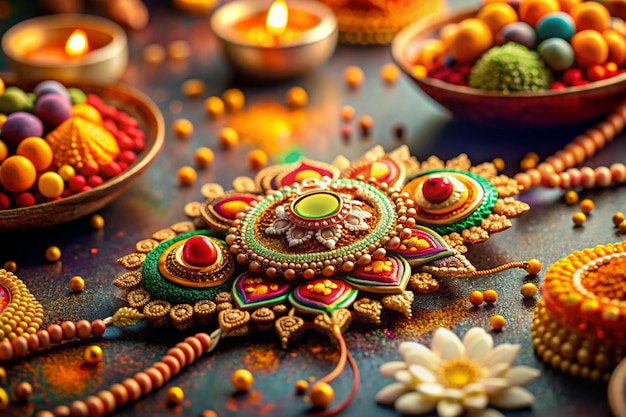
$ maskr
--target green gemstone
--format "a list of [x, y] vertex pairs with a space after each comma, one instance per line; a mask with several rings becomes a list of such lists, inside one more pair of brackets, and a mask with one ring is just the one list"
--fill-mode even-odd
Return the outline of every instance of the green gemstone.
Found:
[[337, 213], [341, 206], [340, 198], [336, 194], [328, 193], [317, 193], [313, 194], [307, 195], [295, 202], [294, 210], [297, 215], [305, 218], [309, 218], [313, 219], [318, 218], [324, 218]]

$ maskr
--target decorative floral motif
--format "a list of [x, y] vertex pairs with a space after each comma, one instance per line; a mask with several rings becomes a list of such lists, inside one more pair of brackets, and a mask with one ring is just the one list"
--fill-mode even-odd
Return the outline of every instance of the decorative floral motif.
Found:
[[421, 344], [410, 342], [402, 342], [398, 348], [404, 361], [389, 362], [382, 365], [380, 370], [383, 375], [397, 381], [380, 390], [376, 397], [378, 402], [385, 405], [393, 405], [399, 413], [407, 415], [422, 415], [436, 410], [439, 417], [459, 417], [466, 409], [473, 416], [497, 416], [501, 414], [488, 406], [504, 409], [516, 409], [528, 407], [534, 403], [534, 396], [523, 387], [541, 375], [538, 370], [524, 366], [512, 366], [520, 350], [520, 345], [502, 344], [494, 348], [492, 337], [481, 328], [472, 328], [465, 335], [462, 341], [452, 332], [444, 328], [440, 328], [435, 331], [430, 349]]

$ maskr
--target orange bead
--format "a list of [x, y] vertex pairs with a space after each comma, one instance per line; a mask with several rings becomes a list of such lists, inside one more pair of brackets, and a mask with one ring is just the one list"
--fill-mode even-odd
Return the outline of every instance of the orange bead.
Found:
[[581, 212], [577, 212], [572, 216], [572, 220], [575, 226], [581, 226], [585, 223], [586, 219], [586, 215], [585, 214]]
[[193, 167], [187, 166], [182, 166], [177, 172], [178, 181], [181, 186], [189, 186], [193, 184], [196, 180], [197, 174]]
[[307, 105], [308, 101], [308, 94], [306, 90], [302, 87], [296, 86], [289, 89], [286, 95], [285, 99], [288, 107], [296, 109], [303, 108]]
[[556, 12], [561, 9], [557, 0], [522, 0], [519, 5], [519, 16], [520, 20], [527, 23], [533, 27], [535, 27], [539, 20], [548, 13]]
[[250, 151], [248, 155], [248, 163], [251, 169], [255, 170], [259, 170], [263, 168], [267, 165], [268, 159], [268, 155], [263, 151], [259, 149], [255, 149]]
[[619, 67], [623, 65], [626, 61], [626, 39], [618, 32], [612, 29], [609, 29], [602, 32], [602, 34], [607, 43], [609, 51], [608, 61], [613, 62]]
[[486, 291], [483, 294], [484, 302], [490, 304], [492, 304], [496, 302], [498, 298], [498, 295], [496, 291], [491, 289]]
[[558, 1], [561, 11], [568, 13], [577, 5], [581, 3], [582, 0], [558, 0]]
[[609, 28], [611, 16], [609, 12], [604, 5], [596, 2], [584, 2], [577, 5], [571, 9], [570, 14], [575, 24], [576, 29], [578, 32], [586, 30], [594, 30], [601, 33]]
[[451, 55], [459, 62], [466, 63], [474, 61], [490, 48], [493, 46], [493, 35], [488, 25], [482, 20], [474, 18], [466, 19], [459, 23], [459, 27], [451, 41], [450, 50]]
[[363, 84], [365, 77], [363, 70], [360, 67], [352, 65], [347, 67], [344, 71], [344, 78], [348, 86], [352, 88], [358, 88]]
[[477, 17], [485, 22], [491, 30], [494, 36], [495, 36], [499, 33], [501, 29], [507, 25], [518, 21], [518, 16], [513, 7], [506, 3], [492, 3], [484, 5], [477, 15]]
[[495, 315], [491, 317], [490, 322], [492, 329], [497, 330], [501, 330], [504, 326], [506, 322], [505, 318], [503, 316], [499, 315]]
[[332, 387], [328, 383], [324, 382], [318, 382], [312, 387], [310, 395], [311, 401], [314, 407], [325, 409], [331, 404], [334, 398], [334, 391]]
[[172, 128], [174, 133], [177, 137], [181, 139], [185, 139], [189, 137], [193, 134], [194, 130], [194, 126], [193, 126], [192, 122], [187, 119], [182, 118], [174, 121]]
[[535, 275], [539, 273], [541, 271], [542, 265], [540, 261], [536, 259], [530, 259], [527, 263], [525, 269], [528, 274]]
[[594, 203], [591, 199], [585, 199], [581, 201], [580, 206], [581, 211], [585, 214], [590, 214], [593, 210], [595, 206]]
[[520, 292], [523, 296], [529, 298], [534, 297], [537, 293], [537, 287], [535, 284], [531, 283], [526, 283], [521, 287]]
[[443, 62], [448, 47], [446, 45], [441, 39], [427, 39], [421, 46], [421, 48], [417, 56], [413, 63], [415, 65], [420, 65], [428, 69], [439, 63]]
[[30, 160], [23, 156], [19, 155], [14, 155], [7, 158], [2, 164], [0, 170], [0, 181], [8, 191], [15, 192], [22, 192], [31, 188], [34, 184], [36, 180], [36, 169], [34, 164]]
[[576, 60], [579, 66], [585, 68], [595, 65], [600, 65], [605, 63], [609, 55], [609, 48], [607, 42], [600, 32], [593, 30], [584, 30], [577, 33], [571, 38], [570, 42], [574, 52]]
[[200, 147], [202, 148], [198, 148], [194, 154], [194, 160], [199, 169], [205, 168], [211, 164], [214, 159], [214, 155], [213, 151], [209, 148], [205, 147]]
[[483, 303], [484, 299], [483, 293], [477, 290], [475, 290], [470, 293], [469, 298], [470, 303], [474, 306], [479, 306]]
[[0, 140], [0, 163], [2, 163], [8, 156], [8, 148], [4, 141]]
[[571, 205], [575, 204], [579, 201], [579, 197], [576, 191], [570, 190], [571, 191], [567, 191], [564, 197], [566, 204]]

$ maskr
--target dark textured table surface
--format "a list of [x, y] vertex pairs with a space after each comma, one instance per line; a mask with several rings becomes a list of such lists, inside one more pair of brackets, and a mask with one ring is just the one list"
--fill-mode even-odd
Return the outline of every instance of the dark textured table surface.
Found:
[[[0, 262], [15, 260], [19, 274], [46, 309], [46, 323], [107, 317], [124, 304], [123, 296], [110, 282], [123, 272], [116, 259], [133, 251], [135, 242], [184, 218], [184, 204], [201, 200], [200, 184], [216, 181], [228, 189], [235, 176], [254, 174], [245, 161], [249, 149], [274, 145], [253, 135], [231, 150], [220, 150], [216, 133], [229, 122], [228, 118], [213, 122], [206, 116], [202, 99], [188, 99], [181, 92], [181, 83], [190, 78], [199, 78], [208, 85], [204, 97], [221, 94], [226, 88], [237, 87], [245, 91], [248, 113], [269, 103], [283, 103], [286, 91], [297, 84], [308, 90], [311, 99], [303, 116], [280, 143], [280, 151], [269, 155], [272, 161], [279, 161], [285, 151], [298, 151], [310, 158], [330, 162], [338, 153], [354, 160], [376, 144], [389, 151], [405, 143], [420, 161], [433, 154], [446, 159], [465, 152], [476, 164], [501, 156], [507, 164], [506, 173], [514, 175], [524, 154], [534, 151], [544, 158], [561, 148], [591, 124], [527, 131], [497, 130], [458, 122], [422, 94], [404, 77], [394, 86], [385, 85], [379, 75], [380, 66], [391, 61], [389, 47], [339, 47], [330, 61], [315, 72], [290, 81], [273, 85], [250, 85], [233, 78], [206, 17], [191, 17], [159, 3], [151, 5], [151, 23], [145, 30], [130, 34], [131, 63], [122, 81], [135, 87], [153, 99], [162, 111], [167, 127], [164, 151], [146, 174], [121, 197], [100, 212], [107, 224], [103, 230], [91, 231], [88, 217], [54, 228], [0, 236]], [[533, 408], [508, 414], [514, 416], [609, 416], [605, 386], [571, 378], [544, 365], [533, 353], [529, 329], [534, 303], [523, 299], [518, 290], [525, 281], [541, 284], [543, 272], [534, 278], [517, 269], [498, 274], [471, 280], [442, 279], [443, 292], [415, 297], [413, 321], [388, 319], [379, 328], [355, 324], [345, 338], [361, 370], [361, 387], [345, 416], [393, 416], [395, 411], [376, 405], [373, 395], [389, 382], [379, 376], [378, 367], [384, 362], [398, 358], [397, 345], [402, 340], [429, 340], [429, 331], [438, 325], [451, 326], [459, 335], [474, 325], [489, 328], [489, 318], [496, 313], [508, 318], [504, 330], [493, 334], [496, 343], [521, 343], [523, 348], [517, 363], [541, 369], [542, 376], [527, 387], [537, 397]], [[202, 358], [167, 384], [182, 386], [187, 397], [181, 407], [167, 408], [164, 388], [117, 412], [125, 416], [171, 415], [198, 416], [205, 409], [214, 409], [220, 416], [251, 415], [305, 416], [311, 407], [292, 392], [296, 379], [323, 376], [333, 368], [339, 355], [323, 335], [311, 332], [284, 351], [273, 334], [223, 340], [214, 353]], [[28, 379], [34, 387], [33, 399], [25, 405], [12, 404], [1, 416], [24, 416], [90, 395], [147, 367], [184, 336], [172, 330], [154, 330], [144, 325], [122, 330], [110, 329], [98, 343], [105, 351], [104, 363], [94, 369], [83, 366], [82, 353], [86, 343], [73, 343], [3, 365], [9, 376], [3, 387], [10, 393], [17, 382]], [[513, 222], [513, 227], [470, 249], [467, 256], [476, 266], [484, 268], [515, 260], [540, 259], [545, 267], [577, 249], [623, 240], [611, 223], [611, 215], [626, 206], [625, 187], [585, 191], [580, 195], [594, 199], [596, 208], [583, 228], [574, 228], [570, 218], [577, 208], [564, 204], [561, 190], [536, 190], [520, 197], [531, 205], [531, 211]], [[148, 65], [141, 58], [143, 48], [150, 43], [166, 44], [185, 38], [193, 47], [193, 55], [185, 62]], [[376, 122], [372, 136], [363, 140], [356, 132], [349, 140], [341, 139], [339, 108], [349, 103], [359, 115], [371, 115]], [[179, 166], [192, 164], [193, 151], [202, 145], [215, 149], [216, 157], [211, 167], [200, 172], [195, 186], [180, 188], [175, 175]], [[243, 366], [253, 371], [257, 382], [248, 395], [234, 396], [229, 380], [232, 371]], [[623, 133], [589, 162], [591, 166], [606, 165], [626, 159]], [[466, 299], [471, 289], [496, 289], [501, 297], [492, 308], [470, 309]], [[343, 81], [343, 69], [352, 64], [364, 69], [367, 81], [358, 90], [349, 90]], [[171, 134], [171, 123], [180, 116], [190, 119], [196, 128], [192, 137], [183, 142]], [[87, 288], [79, 294], [70, 293], [67, 282], [74, 274], [84, 276]], [[346, 396], [351, 386], [348, 370], [334, 384], [338, 399]], [[59, 262], [47, 263], [43, 253], [50, 244], [61, 248], [63, 255]], [[401, 122], [408, 128], [407, 140], [399, 141], [390, 133], [393, 125]], [[468, 306], [462, 317], [445, 313], [450, 306]], [[18, 2], [18, 15], [32, 13], [23, 2]], [[179, 113], [173, 113], [172, 101], [183, 103]], [[474, 2], [450, 1], [452, 8]], [[10, 19], [0, 23], [5, 29], [15, 22]]]

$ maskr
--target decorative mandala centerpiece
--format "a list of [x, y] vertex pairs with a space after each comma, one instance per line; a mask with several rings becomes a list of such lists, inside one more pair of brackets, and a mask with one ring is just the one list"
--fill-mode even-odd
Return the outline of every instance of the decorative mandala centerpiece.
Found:
[[420, 164], [404, 146], [388, 154], [378, 146], [354, 163], [339, 157], [331, 164], [308, 160], [266, 168], [254, 178], [240, 177], [234, 181], [233, 190], [225, 192], [218, 184], [207, 184], [202, 188], [206, 201], [187, 204], [185, 211], [192, 221], [179, 223], [137, 243], [135, 252], [118, 260], [128, 271], [113, 283], [128, 291], [128, 304], [155, 327], [170, 323], [180, 330], [217, 320], [221, 337], [245, 335], [252, 328], [275, 329], [284, 347], [304, 333], [306, 320], [344, 347], [342, 336], [353, 318], [364, 322], [380, 324], [383, 311], [392, 310], [411, 318], [415, 292], [426, 293], [438, 290], [440, 278], [481, 276], [513, 267], [528, 268], [527, 262], [515, 262], [480, 272], [464, 257], [468, 244], [484, 241], [492, 234], [510, 227], [510, 218], [526, 212], [529, 206], [512, 198], [518, 191], [516, 182], [498, 173], [494, 165], [489, 163], [473, 167], [465, 154], [445, 163], [434, 156]]

